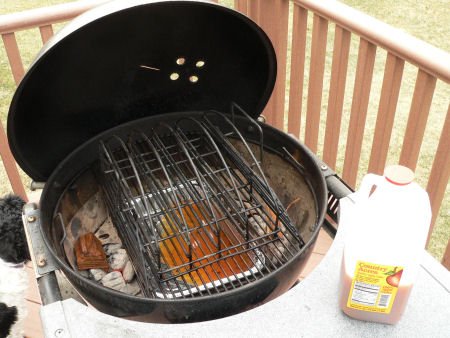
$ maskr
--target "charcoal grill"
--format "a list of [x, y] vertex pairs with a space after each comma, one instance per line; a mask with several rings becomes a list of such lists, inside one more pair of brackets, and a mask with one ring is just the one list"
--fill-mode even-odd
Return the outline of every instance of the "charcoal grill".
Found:
[[[42, 235], [51, 254], [61, 269], [85, 299], [101, 311], [118, 316], [154, 322], [179, 322], [209, 320], [246, 310], [275, 298], [293, 285], [311, 252], [324, 218], [327, 202], [327, 192], [324, 178], [313, 154], [293, 138], [257, 120], [274, 87], [276, 72], [275, 54], [269, 39], [255, 23], [237, 12], [207, 1], [116, 1], [95, 9], [75, 20], [51, 40], [40, 53], [16, 91], [8, 117], [8, 138], [16, 160], [35, 181], [47, 181], [40, 202]], [[104, 201], [132, 260], [144, 298], [128, 295], [105, 287], [87, 278], [76, 269], [66, 252], [67, 232], [78, 232], [71, 219], [98, 192]], [[31, 125], [36, 139], [30, 142]]]

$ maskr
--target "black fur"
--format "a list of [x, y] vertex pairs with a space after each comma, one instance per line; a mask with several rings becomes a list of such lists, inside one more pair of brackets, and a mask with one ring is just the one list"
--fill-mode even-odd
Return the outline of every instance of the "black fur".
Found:
[[7, 337], [13, 324], [17, 321], [17, 309], [15, 306], [9, 307], [3, 303], [0, 303], [0, 338], [2, 338]]
[[[19, 264], [30, 260], [30, 255], [27, 244], [21, 215], [23, 206], [25, 203], [19, 196], [8, 195], [0, 200], [0, 259], [7, 263]], [[7, 337], [11, 328], [17, 320], [18, 312], [17, 307], [14, 306], [10, 307], [3, 303], [0, 303], [0, 338]]]
[[19, 196], [9, 195], [0, 200], [0, 258], [5, 262], [17, 264], [30, 260], [30, 255], [27, 244], [22, 221], [22, 208], [25, 203]]

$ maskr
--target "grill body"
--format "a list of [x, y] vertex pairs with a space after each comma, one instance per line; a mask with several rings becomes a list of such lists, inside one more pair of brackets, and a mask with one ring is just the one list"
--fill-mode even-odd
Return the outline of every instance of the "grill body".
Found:
[[[269, 38], [253, 21], [241, 14], [211, 1], [193, 1], [122, 0], [109, 2], [77, 18], [57, 34], [45, 45], [19, 85], [12, 102], [8, 116], [8, 140], [16, 160], [28, 175], [36, 181], [47, 181], [40, 202], [42, 217], [42, 234], [49, 251], [68, 278], [87, 301], [103, 312], [114, 315], [155, 322], [184, 322], [209, 320], [244, 311], [275, 298], [293, 285], [311, 252], [324, 218], [327, 195], [325, 181], [312, 153], [293, 138], [265, 124], [260, 124], [264, 137], [262, 141], [253, 121], [236, 115], [234, 124], [257, 153], [262, 144], [268, 164], [264, 170], [269, 179], [270, 186], [285, 205], [302, 192], [306, 194], [302, 203], [308, 205], [309, 215], [307, 222], [300, 221], [295, 207], [288, 212], [305, 245], [279, 267], [261, 278], [236, 288], [204, 296], [173, 299], [145, 298], [127, 295], [102, 286], [86, 278], [72, 267], [64, 249], [67, 223], [84, 201], [95, 194], [99, 182], [90, 178], [100, 165], [99, 151], [100, 143], [113, 135], [126, 139], [135, 128], [148, 131], [162, 122], [173, 127], [180, 118], [200, 117], [207, 109], [228, 112], [231, 102], [236, 102], [256, 120], [270, 98], [276, 79], [276, 61], [275, 52]], [[189, 125], [182, 126], [187, 133], [196, 129]]]
[[[202, 114], [197, 112], [183, 112], [151, 117], [128, 123], [101, 134], [84, 144], [63, 160], [50, 178], [42, 195], [41, 204], [43, 237], [47, 245], [68, 278], [86, 299], [99, 310], [117, 316], [123, 316], [138, 320], [157, 322], [185, 322], [209, 320], [229, 315], [250, 309], [274, 298], [288, 290], [296, 281], [300, 272], [311, 253], [323, 220], [327, 202], [327, 192], [324, 178], [313, 156], [308, 149], [289, 136], [267, 125], [262, 124], [265, 152], [276, 154], [287, 167], [296, 172], [298, 176], [304, 176], [312, 197], [311, 202], [315, 211], [313, 219], [305, 224], [299, 225], [299, 231], [306, 242], [302, 249], [288, 262], [266, 276], [251, 283], [226, 292], [200, 297], [181, 299], [153, 299], [130, 296], [104, 287], [82, 276], [73, 270], [67, 261], [61, 243], [64, 233], [59, 223], [55, 222], [56, 214], [62, 210], [63, 202], [72, 189], [79, 198], [86, 193], [86, 189], [79, 190], [80, 175], [98, 164], [98, 148], [101, 141], [111, 135], [125, 135], [135, 128], [147, 129], [163, 121], [171, 125], [183, 116], [194, 116]], [[259, 134], [254, 131], [253, 124], [243, 117], [236, 117], [236, 125], [243, 133], [246, 139], [257, 145], [259, 141]], [[271, 186], [279, 195], [291, 193], [295, 195], [295, 191], [300, 188], [292, 183], [290, 188], [271, 182]], [[278, 150], [284, 148], [298, 163], [288, 161], [288, 157]], [[85, 187], [93, 185], [84, 183]]]

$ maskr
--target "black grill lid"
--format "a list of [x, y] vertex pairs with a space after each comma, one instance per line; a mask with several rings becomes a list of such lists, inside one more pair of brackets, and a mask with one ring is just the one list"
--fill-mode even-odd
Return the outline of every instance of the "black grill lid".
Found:
[[255, 118], [261, 113], [272, 92], [276, 75], [276, 57], [272, 46], [267, 36], [254, 22], [239, 13], [214, 3], [202, 1], [129, 1], [118, 0], [94, 9], [77, 18], [52, 38], [40, 53], [20, 84], [14, 96], [8, 115], [8, 137], [11, 149], [17, 162], [33, 180], [45, 181], [63, 158], [78, 146], [97, 134], [121, 123], [151, 115], [180, 111], [214, 109], [229, 112], [231, 100], [236, 102]]

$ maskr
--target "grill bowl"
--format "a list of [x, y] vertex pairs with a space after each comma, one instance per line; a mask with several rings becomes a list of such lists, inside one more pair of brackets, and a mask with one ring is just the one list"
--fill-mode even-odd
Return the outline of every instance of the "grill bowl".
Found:
[[[131, 296], [104, 287], [84, 277], [72, 268], [60, 243], [65, 235], [63, 229], [55, 220], [60, 213], [65, 222], [93, 195], [98, 183], [82, 181], [99, 161], [99, 142], [114, 134], [124, 138], [134, 129], [150, 130], [160, 122], [173, 124], [182, 117], [197, 117], [207, 110], [228, 111], [231, 102], [236, 102], [255, 119], [261, 114], [270, 98], [275, 83], [277, 66], [274, 48], [265, 32], [246, 16], [211, 1], [193, 0], [178, 1], [138, 0], [110, 1], [78, 17], [65, 27], [45, 45], [17, 88], [8, 115], [8, 140], [16, 161], [33, 180], [47, 182], [41, 198], [42, 233], [47, 246], [64, 273], [86, 300], [100, 310], [113, 315], [155, 322], [183, 322], [208, 320], [244, 311], [276, 297], [294, 284], [313, 247], [326, 210], [326, 185], [312, 153], [288, 135], [263, 124], [266, 174], [270, 184], [285, 206], [300, 194], [306, 194], [303, 203], [308, 204], [310, 217], [304, 222], [299, 221], [294, 207], [288, 212], [306, 243], [288, 262], [272, 273], [256, 281], [227, 292], [187, 299], [154, 299]], [[258, 148], [259, 135], [248, 119], [236, 117], [236, 125], [247, 140]]]
[[[162, 121], [172, 125], [183, 116], [198, 117], [203, 112], [183, 112], [150, 117], [128, 123], [105, 132], [90, 140], [78, 148], [59, 164], [47, 183], [41, 197], [42, 229], [44, 240], [66, 276], [85, 299], [100, 311], [113, 315], [143, 321], [176, 323], [209, 320], [226, 316], [247, 310], [266, 302], [285, 292], [296, 282], [303, 267], [311, 253], [324, 217], [327, 193], [325, 181], [312, 153], [291, 137], [265, 124], [261, 124], [264, 134], [265, 165], [264, 169], [270, 185], [284, 203], [293, 199], [301, 193], [307, 195], [305, 202], [309, 209], [309, 218], [297, 226], [306, 244], [292, 259], [272, 273], [254, 282], [226, 292], [187, 299], [153, 299], [131, 296], [102, 286], [82, 276], [71, 267], [60, 244], [64, 235], [60, 226], [54, 222], [56, 214], [61, 212], [63, 216], [69, 219], [71, 214], [75, 212], [73, 198], [69, 207], [64, 202], [69, 194], [74, 191], [80, 205], [95, 193], [95, 187], [90, 184], [83, 186], [81, 177], [98, 163], [98, 150], [99, 142], [113, 134], [124, 136], [134, 129], [149, 129]], [[235, 124], [243, 134], [246, 140], [258, 147], [258, 134], [246, 118], [236, 116]], [[283, 147], [298, 162], [290, 161], [284, 152], [280, 152]], [[295, 224], [298, 217], [290, 211], [290, 216]]]

